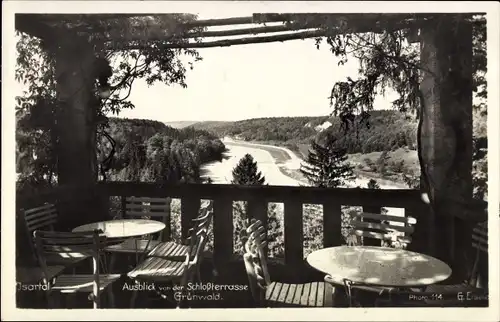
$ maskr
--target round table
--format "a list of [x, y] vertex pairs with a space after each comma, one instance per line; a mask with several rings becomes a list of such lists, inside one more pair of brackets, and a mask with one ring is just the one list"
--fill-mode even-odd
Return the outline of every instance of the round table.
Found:
[[339, 246], [317, 250], [308, 255], [307, 262], [314, 268], [332, 277], [333, 281], [342, 285], [345, 278], [355, 283], [369, 284], [378, 286], [401, 287], [419, 287], [433, 284], [447, 279], [451, 275], [452, 269], [443, 262], [430, 256], [401, 249], [371, 246]]
[[137, 219], [123, 219], [119, 220], [113, 220], [94, 223], [78, 226], [71, 231], [76, 232], [81, 232], [92, 231], [99, 228], [107, 238], [120, 238], [118, 239], [142, 236], [156, 233], [162, 230], [167, 226], [163, 223], [155, 220]]

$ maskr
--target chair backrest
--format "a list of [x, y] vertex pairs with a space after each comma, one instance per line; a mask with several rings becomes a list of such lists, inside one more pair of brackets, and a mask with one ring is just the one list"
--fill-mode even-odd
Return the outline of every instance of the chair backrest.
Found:
[[267, 245], [265, 229], [261, 221], [259, 220], [252, 219], [246, 231], [247, 235], [247, 239], [244, 246], [245, 252], [243, 256], [246, 270], [249, 280], [249, 284], [254, 300], [259, 304], [263, 303], [267, 286], [271, 283], [267, 265], [266, 256], [264, 252], [264, 247]]
[[21, 210], [24, 223], [26, 230], [25, 230], [31, 252], [35, 261], [36, 259], [36, 249], [33, 238], [33, 234], [35, 230], [44, 230], [53, 231], [58, 219], [58, 215], [57, 210], [55, 205], [51, 203], [45, 203], [44, 205], [37, 207], [29, 209], [25, 209]]
[[26, 225], [28, 231], [31, 236], [35, 230], [43, 229], [44, 230], [54, 230], [54, 226], [57, 222], [58, 217], [57, 210], [54, 204], [47, 203], [39, 207], [23, 210], [24, 218]]
[[133, 196], [125, 198], [125, 217], [130, 218], [145, 218], [152, 219], [159, 218], [163, 219], [170, 216], [170, 198], [160, 198], [140, 197], [136, 197]]
[[183, 289], [187, 289], [187, 283], [193, 279], [193, 274], [199, 271], [201, 263], [203, 260], [204, 251], [208, 240], [208, 233], [210, 224], [213, 218], [213, 203], [210, 201], [200, 207], [200, 215], [193, 220], [195, 224], [194, 227], [190, 228], [188, 240], [189, 242], [188, 251], [184, 265], [184, 270], [181, 283]]
[[208, 232], [210, 224], [213, 219], [213, 201], [209, 201], [203, 205], [201, 205], [200, 209], [199, 216], [193, 219], [193, 226], [189, 230], [188, 244], [189, 246], [189, 254], [190, 262], [198, 258], [200, 262], [205, 247], [208, 240]]
[[[170, 225], [170, 205], [171, 199], [166, 197], [166, 198], [138, 197], [133, 196], [125, 197], [124, 214], [124, 218], [135, 219], [149, 219], [161, 221], [167, 225]], [[158, 240], [163, 240], [163, 230], [158, 235]]]
[[[472, 233], [472, 246], [476, 251], [476, 255], [473, 266], [470, 278], [469, 283], [474, 286], [478, 284], [478, 279], [481, 277], [488, 277], [484, 276], [480, 276], [480, 273], [485, 274], [489, 270], [480, 268], [487, 263], [488, 249], [488, 229], [487, 222], [481, 222], [474, 226]], [[480, 284], [486, 284], [487, 286], [487, 281], [480, 281]]]
[[[351, 225], [354, 230], [354, 234], [358, 236], [372, 238], [381, 240], [383, 244], [388, 241], [398, 242], [402, 245], [409, 244], [412, 240], [410, 236], [414, 231], [414, 227], [412, 225], [416, 224], [416, 219], [412, 217], [403, 217], [362, 212], [355, 215], [351, 221]], [[393, 223], [398, 223], [401, 225], [396, 225]]]
[[102, 235], [98, 230], [91, 232], [66, 232], [46, 231], [36, 230], [34, 233], [38, 260], [42, 271], [43, 282], [50, 285], [52, 276], [49, 275], [46, 257], [52, 254], [57, 254], [63, 257], [80, 257], [83, 255], [90, 255], [93, 259], [93, 273], [94, 277], [93, 292], [94, 307], [97, 308], [100, 304], [99, 290], [100, 286], [99, 275], [99, 258], [101, 250], [106, 246], [106, 236]]

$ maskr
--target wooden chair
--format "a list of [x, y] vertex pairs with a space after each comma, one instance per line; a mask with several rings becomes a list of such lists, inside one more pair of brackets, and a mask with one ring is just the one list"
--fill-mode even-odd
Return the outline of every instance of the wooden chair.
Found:
[[252, 219], [250, 226], [247, 229], [248, 238], [245, 244], [245, 248], [244, 261], [249, 281], [250, 289], [255, 302], [258, 306], [271, 307], [333, 307], [333, 302], [334, 288], [330, 284], [323, 282], [315, 282], [300, 284], [292, 284], [276, 282], [271, 282], [267, 267], [267, 263], [263, 249], [267, 242], [264, 240], [265, 236], [265, 230], [261, 221]]
[[[488, 282], [481, 279], [485, 278], [480, 273], [487, 273], [488, 251], [488, 229], [487, 222], [482, 222], [475, 225], [472, 234], [472, 246], [475, 250], [475, 259], [472, 266], [471, 273], [468, 279], [462, 283], [458, 284], [437, 284], [426, 287], [425, 292], [433, 294], [442, 294], [445, 299], [430, 299], [425, 302], [429, 305], [446, 306], [457, 306], [462, 307], [465, 305], [475, 306], [473, 305], [481, 305], [488, 302], [487, 300]], [[466, 300], [462, 301], [456, 297], [460, 291], [465, 296], [468, 292], [475, 295], [478, 300]]]
[[[193, 282], [196, 277], [197, 282], [202, 282], [200, 271], [200, 266], [203, 259], [204, 250], [208, 237], [208, 224], [203, 224], [199, 229], [190, 228], [190, 233], [188, 249], [184, 257], [184, 261], [166, 258], [161, 256], [150, 256], [129, 273], [128, 277], [134, 280], [138, 284], [143, 282], [150, 283], [163, 283], [174, 284], [181, 292], [181, 297], [174, 296], [174, 300], [179, 308], [187, 294], [187, 286], [188, 282]], [[155, 288], [155, 292], [163, 298], [170, 301], [169, 294], [165, 294], [162, 290]], [[134, 292], [131, 301], [131, 307], [135, 307], [137, 299], [138, 292]], [[170, 286], [170, 290], [174, 289]]]
[[[35, 245], [33, 238], [34, 231], [39, 230], [54, 231], [54, 226], [57, 222], [58, 214], [55, 205], [50, 203], [47, 203], [42, 206], [30, 209], [22, 210], [24, 222], [29, 241], [29, 245], [35, 261], [37, 261]], [[72, 266], [90, 257], [83, 254], [74, 253], [71, 257], [63, 257], [56, 253], [53, 253], [46, 257], [46, 261], [48, 265], [60, 266], [61, 265], [67, 267]]]
[[[148, 253], [148, 257], [154, 256], [155, 257], [161, 257], [167, 259], [171, 259], [184, 260], [189, 250], [189, 244], [192, 239], [190, 234], [186, 243], [180, 243], [172, 241], [162, 242], [158, 243], [152, 251]], [[208, 230], [209, 226], [213, 219], [213, 201], [209, 201], [202, 205], [201, 205], [198, 217], [192, 219], [193, 227], [189, 230], [191, 231], [194, 229], [197, 233], [201, 230], [205, 229]]]
[[[185, 243], [181, 243], [172, 241], [162, 242], [157, 245], [152, 251], [148, 253], [147, 257], [158, 257], [172, 260], [183, 261], [186, 257], [189, 251], [189, 245], [193, 238], [189, 237]], [[190, 232], [194, 229], [194, 231], [197, 235], [203, 229], [209, 230], [210, 223], [213, 221], [213, 201], [208, 201], [201, 205], [198, 217], [193, 219], [193, 226], [190, 230]], [[217, 277], [218, 272], [214, 262], [212, 254], [204, 249], [203, 250], [203, 259], [211, 261], [213, 275]]]
[[[412, 241], [411, 236], [415, 229], [412, 225], [416, 225], [416, 219], [412, 217], [403, 217], [362, 212], [355, 215], [352, 219], [350, 223], [353, 228], [353, 234], [356, 236], [377, 239], [381, 241], [381, 247], [392, 247], [404, 249]], [[367, 284], [356, 283], [349, 280], [344, 280], [344, 287], [348, 300], [349, 306], [361, 306], [359, 300], [361, 294], [375, 296], [375, 300], [395, 290], [394, 288], [390, 287], [374, 286]], [[335, 285], [333, 280], [328, 274], [325, 278], [325, 282]], [[394, 225], [394, 222], [403, 224], [401, 225]], [[365, 221], [366, 218], [370, 221]]]
[[[394, 306], [394, 302], [402, 306], [435, 307], [479, 307], [488, 306], [487, 281], [485, 289], [481, 285], [481, 277], [479, 273], [481, 265], [487, 263], [488, 249], [488, 241], [487, 222], [478, 223], [473, 229], [472, 238], [472, 246], [475, 250], [475, 259], [472, 266], [471, 273], [468, 279], [462, 283], [458, 284], [437, 284], [428, 286], [424, 290], [412, 289], [404, 293], [400, 293], [396, 288], [389, 291], [386, 296], [377, 301], [377, 306]], [[410, 294], [413, 296], [414, 300], [408, 300]]]
[[[106, 243], [106, 237], [100, 234], [97, 230], [92, 233], [87, 232], [83, 233], [46, 231], [36, 230], [34, 233], [36, 248], [40, 266], [43, 273], [43, 282], [47, 287], [47, 294], [49, 306], [54, 306], [53, 297], [53, 293], [73, 294], [80, 293], [89, 293], [89, 299], [93, 301], [93, 308], [100, 308], [101, 293], [106, 289], [111, 290], [110, 285], [121, 277], [117, 274], [100, 274], [99, 256]], [[52, 275], [47, 264], [47, 257], [53, 254], [58, 254], [61, 256], [70, 256], [75, 253], [87, 254], [93, 258], [93, 274], [75, 274], [71, 275], [67, 274]], [[113, 299], [112, 292], [110, 292], [110, 303], [113, 307]]]
[[[125, 197], [125, 218], [132, 219], [149, 219], [158, 220], [167, 224], [170, 224], [170, 215], [169, 198], [130, 197]], [[123, 253], [127, 254], [144, 253], [153, 249], [161, 242], [163, 232], [160, 232], [157, 238], [153, 239], [149, 238], [130, 238], [121, 243], [107, 247], [105, 251], [113, 253]]]
[[[411, 235], [414, 231], [414, 227], [411, 225], [416, 225], [416, 219], [412, 217], [403, 217], [363, 212], [356, 214], [350, 223], [353, 228], [353, 233], [358, 236], [377, 239], [381, 240], [381, 246], [390, 246], [391, 242], [397, 244], [397, 247], [406, 248], [407, 244], [411, 243]], [[401, 225], [393, 225], [394, 222], [403, 224]], [[370, 221], [365, 221], [366, 218]]]

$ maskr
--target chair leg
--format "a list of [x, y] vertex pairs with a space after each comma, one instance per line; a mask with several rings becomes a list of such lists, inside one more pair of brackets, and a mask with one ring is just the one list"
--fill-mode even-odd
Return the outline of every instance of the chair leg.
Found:
[[211, 259], [212, 269], [212, 273], [214, 277], [216, 277], [220, 274], [219, 273], [215, 264], [215, 262], [213, 258]]
[[196, 273], [198, 281], [198, 282], [202, 283], [200, 268], [199, 264], [196, 269]]
[[65, 297], [65, 307], [69, 309], [74, 309], [76, 305], [75, 306], [76, 302], [75, 299], [77, 294], [75, 293], [71, 293], [73, 294], [67, 294]]
[[49, 309], [54, 309], [60, 307], [60, 301], [61, 295], [59, 292], [49, 291], [50, 292], [46, 292], [47, 304]]
[[136, 303], [137, 299], [138, 291], [134, 291], [131, 298], [130, 304], [130, 308], [136, 308]]
[[[133, 308], [135, 308], [137, 303], [138, 295], [139, 291], [138, 290], [134, 290], [132, 295], [130, 303], [130, 307]], [[140, 284], [139, 280], [135, 280], [135, 284]]]
[[116, 254], [114, 253], [110, 253], [110, 259], [108, 267], [108, 270], [110, 274], [114, 273], [114, 267], [116, 259]]
[[108, 254], [104, 252], [100, 258], [102, 270], [101, 272], [105, 274], [108, 273], [108, 263], [107, 258]]
[[113, 289], [111, 284], [107, 289], [109, 304], [109, 308], [115, 308], [115, 301]]

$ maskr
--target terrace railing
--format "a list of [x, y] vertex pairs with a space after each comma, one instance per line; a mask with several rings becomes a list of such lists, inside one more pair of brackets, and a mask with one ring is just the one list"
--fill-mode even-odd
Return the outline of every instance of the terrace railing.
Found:
[[[197, 215], [201, 200], [207, 199], [214, 201], [213, 242], [213, 254], [215, 262], [222, 265], [233, 257], [233, 201], [247, 201], [247, 216], [267, 223], [268, 203], [282, 203], [284, 207], [283, 219], [284, 235], [284, 260], [287, 267], [301, 268], [304, 264], [304, 224], [303, 204], [323, 205], [323, 247], [337, 246], [345, 243], [342, 233], [342, 206], [359, 206], [366, 212], [379, 213], [382, 207], [404, 208], [404, 216], [410, 216], [418, 219], [412, 239], [407, 249], [433, 255], [437, 246], [434, 242], [434, 224], [429, 216], [429, 209], [421, 200], [419, 192], [415, 190], [394, 190], [351, 188], [339, 188], [331, 189], [308, 187], [276, 186], [245, 186], [206, 184], [165, 185], [151, 183], [107, 182], [88, 187], [72, 188], [60, 187], [34, 197], [18, 196], [17, 204], [19, 208], [51, 201], [58, 206], [63, 221], [73, 226], [100, 220], [110, 220], [110, 197], [119, 197], [122, 201], [128, 196], [153, 197], [169, 197], [181, 200], [181, 235], [186, 238], [193, 218]], [[163, 233], [169, 237], [170, 230]]]
[[[413, 235], [414, 241], [411, 247], [419, 251], [431, 252], [432, 243], [428, 237], [429, 228], [425, 216], [424, 206], [415, 190], [330, 189], [307, 187], [275, 186], [243, 186], [203, 184], [166, 185], [143, 183], [108, 182], [96, 185], [97, 193], [106, 200], [116, 195], [123, 199], [128, 196], [167, 197], [181, 199], [181, 236], [186, 237], [191, 224], [191, 219], [197, 215], [201, 200], [207, 199], [214, 201], [213, 244], [215, 261], [221, 264], [233, 257], [233, 202], [240, 201], [247, 201], [247, 217], [259, 219], [264, 223], [268, 223], [268, 203], [282, 203], [284, 208], [283, 218], [284, 236], [284, 258], [286, 266], [299, 267], [304, 263], [304, 244], [303, 237], [304, 225], [303, 205], [308, 204], [323, 205], [323, 247], [337, 246], [345, 243], [341, 232], [342, 226], [341, 206], [358, 206], [363, 207], [363, 211], [379, 213], [382, 207], [403, 208], [405, 216], [411, 216], [417, 218], [417, 223], [421, 229]], [[170, 232], [164, 232], [167, 237]]]

